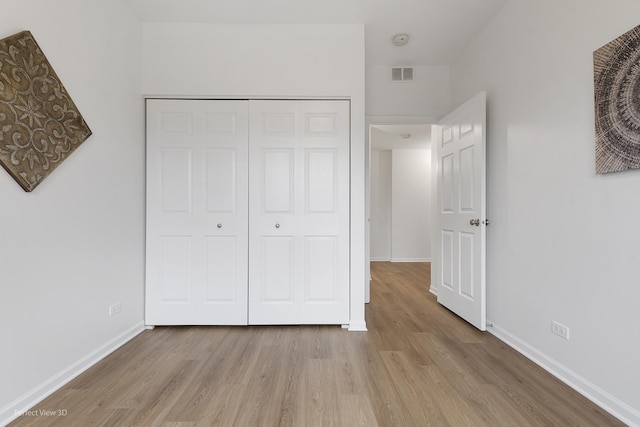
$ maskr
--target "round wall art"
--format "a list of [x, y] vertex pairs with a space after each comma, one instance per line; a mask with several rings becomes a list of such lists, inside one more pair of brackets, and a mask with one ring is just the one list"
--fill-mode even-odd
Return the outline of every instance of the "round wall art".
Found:
[[593, 55], [594, 67], [595, 109], [596, 151], [596, 173], [607, 173], [640, 168], [640, 25], [595, 51]]

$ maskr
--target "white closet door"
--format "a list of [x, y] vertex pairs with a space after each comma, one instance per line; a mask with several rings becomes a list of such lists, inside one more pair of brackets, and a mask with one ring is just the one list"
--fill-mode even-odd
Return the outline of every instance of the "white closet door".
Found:
[[147, 234], [146, 325], [192, 325], [214, 324], [247, 325], [248, 254], [248, 105], [245, 101], [163, 100], [147, 100]]
[[349, 101], [250, 101], [250, 216], [249, 324], [347, 324], [349, 316]]

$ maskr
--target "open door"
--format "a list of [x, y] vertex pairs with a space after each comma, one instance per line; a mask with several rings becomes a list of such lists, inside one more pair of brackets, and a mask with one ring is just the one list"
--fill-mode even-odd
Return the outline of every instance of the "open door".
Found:
[[435, 261], [432, 266], [432, 282], [437, 284], [438, 302], [481, 330], [486, 330], [486, 253], [485, 248], [487, 219], [486, 212], [486, 93], [482, 92], [446, 116], [434, 127], [434, 158], [436, 162], [436, 222], [434, 255]]

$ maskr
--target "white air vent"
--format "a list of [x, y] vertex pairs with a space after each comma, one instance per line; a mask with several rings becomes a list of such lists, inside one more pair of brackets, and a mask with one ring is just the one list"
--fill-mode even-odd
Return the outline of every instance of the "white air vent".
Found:
[[414, 67], [391, 67], [391, 77], [392, 81], [401, 82], [409, 82], [414, 80]]

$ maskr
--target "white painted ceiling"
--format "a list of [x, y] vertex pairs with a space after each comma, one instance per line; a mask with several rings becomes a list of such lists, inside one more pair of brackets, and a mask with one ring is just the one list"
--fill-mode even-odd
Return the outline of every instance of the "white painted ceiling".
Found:
[[[156, 22], [203, 22], [212, 23], [317, 24], [363, 23], [365, 27], [366, 65], [448, 65], [452, 59], [504, 4], [507, 0], [128, 0], [141, 21]], [[394, 48], [390, 39], [397, 33], [407, 33], [410, 37], [409, 45]]]
[[[403, 125], [375, 125], [371, 126], [371, 150], [378, 150], [413, 149], [426, 149], [430, 148], [431, 132], [431, 125], [413, 125], [405, 124]], [[402, 135], [409, 135], [409, 138], [403, 138]]]

